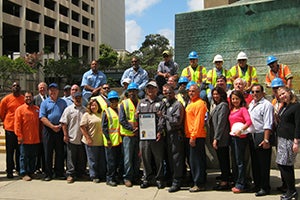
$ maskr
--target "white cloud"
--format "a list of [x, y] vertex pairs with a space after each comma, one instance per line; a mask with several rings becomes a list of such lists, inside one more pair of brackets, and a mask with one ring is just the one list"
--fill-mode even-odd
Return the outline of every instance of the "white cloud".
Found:
[[200, 10], [204, 9], [204, 1], [202, 0], [188, 0], [187, 2], [189, 10], [189, 11], [193, 11]]
[[141, 15], [143, 11], [155, 4], [159, 2], [161, 0], [125, 0], [126, 14], [127, 15], [133, 15], [131, 14], [137, 15]]
[[127, 20], [126, 23], [126, 51], [127, 49], [130, 53], [131, 52], [135, 50], [138, 50], [139, 48], [140, 41], [142, 37], [142, 28], [135, 22], [137, 21], [131, 20]]
[[161, 35], [162, 35], [168, 39], [170, 43], [170, 46], [174, 47], [174, 31], [170, 29], [162, 29], [157, 32]]

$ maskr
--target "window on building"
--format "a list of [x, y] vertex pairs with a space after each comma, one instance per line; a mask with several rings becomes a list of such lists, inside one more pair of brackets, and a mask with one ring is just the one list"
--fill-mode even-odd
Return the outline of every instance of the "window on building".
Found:
[[89, 26], [89, 19], [83, 16], [82, 17], [82, 24], [87, 25], [85, 26]]
[[79, 14], [73, 11], [72, 12], [72, 19], [78, 22], [79, 22]]
[[33, 2], [37, 4], [39, 4], [39, 0], [30, 0]]
[[55, 20], [49, 17], [45, 16], [44, 17], [44, 25], [50, 28], [54, 29], [55, 27]]
[[17, 17], [20, 17], [20, 6], [7, 0], [3, 0], [3, 12]]
[[59, 5], [59, 13], [67, 17], [69, 16], [68, 12], [69, 14], [69, 9], [66, 7], [62, 5]]
[[65, 33], [68, 33], [69, 31], [69, 25], [65, 23], [61, 22], [59, 22], [59, 30]]
[[91, 24], [91, 28], [94, 28], [94, 21], [92, 19]]
[[78, 28], [72, 26], [72, 35], [78, 37], [79, 37], [80, 31]]
[[87, 12], [89, 12], [89, 5], [84, 2], [82, 2], [82, 9], [86, 11]]
[[91, 7], [91, 14], [94, 15], [94, 9], [95, 8]]
[[39, 19], [40, 13], [38, 13], [27, 8], [26, 9], [26, 20], [37, 23], [39, 23]]
[[94, 41], [94, 34], [91, 34], [91, 41]]
[[88, 40], [89, 38], [89, 33], [85, 31], [82, 31], [82, 38]]
[[52, 0], [44, 0], [44, 6], [49, 9], [55, 11], [55, 6], [56, 2]]
[[72, 0], [72, 4], [73, 4], [79, 7], [79, 0]]

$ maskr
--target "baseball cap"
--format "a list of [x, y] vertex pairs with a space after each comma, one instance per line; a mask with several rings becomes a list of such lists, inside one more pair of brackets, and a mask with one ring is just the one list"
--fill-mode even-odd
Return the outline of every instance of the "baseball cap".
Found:
[[168, 50], [164, 50], [166, 51], [163, 51], [162, 55], [168, 55], [168, 56], [172, 55], [170, 51]]
[[131, 83], [131, 79], [129, 78], [125, 78], [122, 83], [126, 83], [130, 84]]
[[53, 88], [51, 87], [55, 88], [58, 88], [58, 85], [55, 83], [51, 83], [49, 86], [49, 88]]
[[151, 81], [147, 83], [146, 87], [151, 86], [158, 88], [158, 86], [156, 82], [155, 81]]
[[82, 93], [80, 92], [76, 92], [74, 95], [75, 99], [77, 97], [82, 97]]
[[70, 85], [66, 85], [64, 88], [64, 90], [66, 90], [71, 89], [71, 86]]

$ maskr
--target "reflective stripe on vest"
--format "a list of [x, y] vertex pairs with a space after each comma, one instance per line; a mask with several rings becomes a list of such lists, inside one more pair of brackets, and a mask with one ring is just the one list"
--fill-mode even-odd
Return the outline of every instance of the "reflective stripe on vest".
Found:
[[[109, 135], [112, 145], [112, 146], [116, 146], [120, 144], [122, 141], [122, 139], [119, 133], [120, 127], [118, 114], [111, 108], [109, 106], [105, 111], [108, 121], [108, 125]], [[105, 136], [103, 134], [104, 146], [107, 146], [107, 140]]]
[[186, 107], [186, 103], [183, 97], [179, 92], [176, 96], [177, 100], [185, 107]]
[[[130, 99], [127, 99], [122, 101], [127, 121], [134, 127], [137, 125], [137, 120], [135, 119], [135, 115], [136, 109], [134, 105]], [[125, 129], [121, 124], [120, 126], [120, 131], [121, 135], [130, 136], [134, 136], [135, 134], [131, 131], [127, 129]]]
[[[285, 78], [284, 69], [284, 65], [282, 64], [279, 65], [278, 75], [274, 73], [275, 75], [274, 77], [273, 74], [270, 68], [268, 75], [268, 76], [271, 81], [275, 78], [277, 77], [282, 79], [285, 85], [287, 84], [287, 82]], [[281, 76], [280, 78], [279, 70], [281, 70]]]
[[[193, 72], [196, 73], [197, 72], [197, 68], [199, 67], [200, 68], [199, 73], [199, 75], [198, 80], [195, 80], [196, 83], [201, 84], [202, 83], [202, 79], [203, 77], [202, 72], [203, 66], [198, 66], [197, 65], [196, 71]], [[193, 80], [193, 76], [191, 74], [190, 67], [187, 68], [188, 76], [191, 77], [191, 80], [189, 81]]]
[[[247, 66], [248, 68], [246, 72], [245, 71], [245, 75], [242, 75], [245, 76], [244, 80], [246, 81], [247, 77], [247, 72], [249, 69], [249, 71], [248, 75], [249, 79], [247, 82], [247, 85], [250, 86], [252, 81], [252, 71], [253, 67], [248, 65]], [[240, 77], [239, 71], [241, 70], [242, 72], [242, 70], [238, 68], [240, 67], [236, 65], [235, 67], [236, 69], [236, 76], [241, 78], [242, 77], [241, 75]]]

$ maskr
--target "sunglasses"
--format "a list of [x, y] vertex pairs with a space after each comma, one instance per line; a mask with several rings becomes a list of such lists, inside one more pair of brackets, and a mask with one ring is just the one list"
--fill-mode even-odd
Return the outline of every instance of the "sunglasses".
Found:
[[104, 90], [109, 90], [111, 88], [107, 87], [103, 87]]
[[258, 90], [254, 90], [250, 92], [253, 94], [258, 93], [260, 93], [262, 92]]

